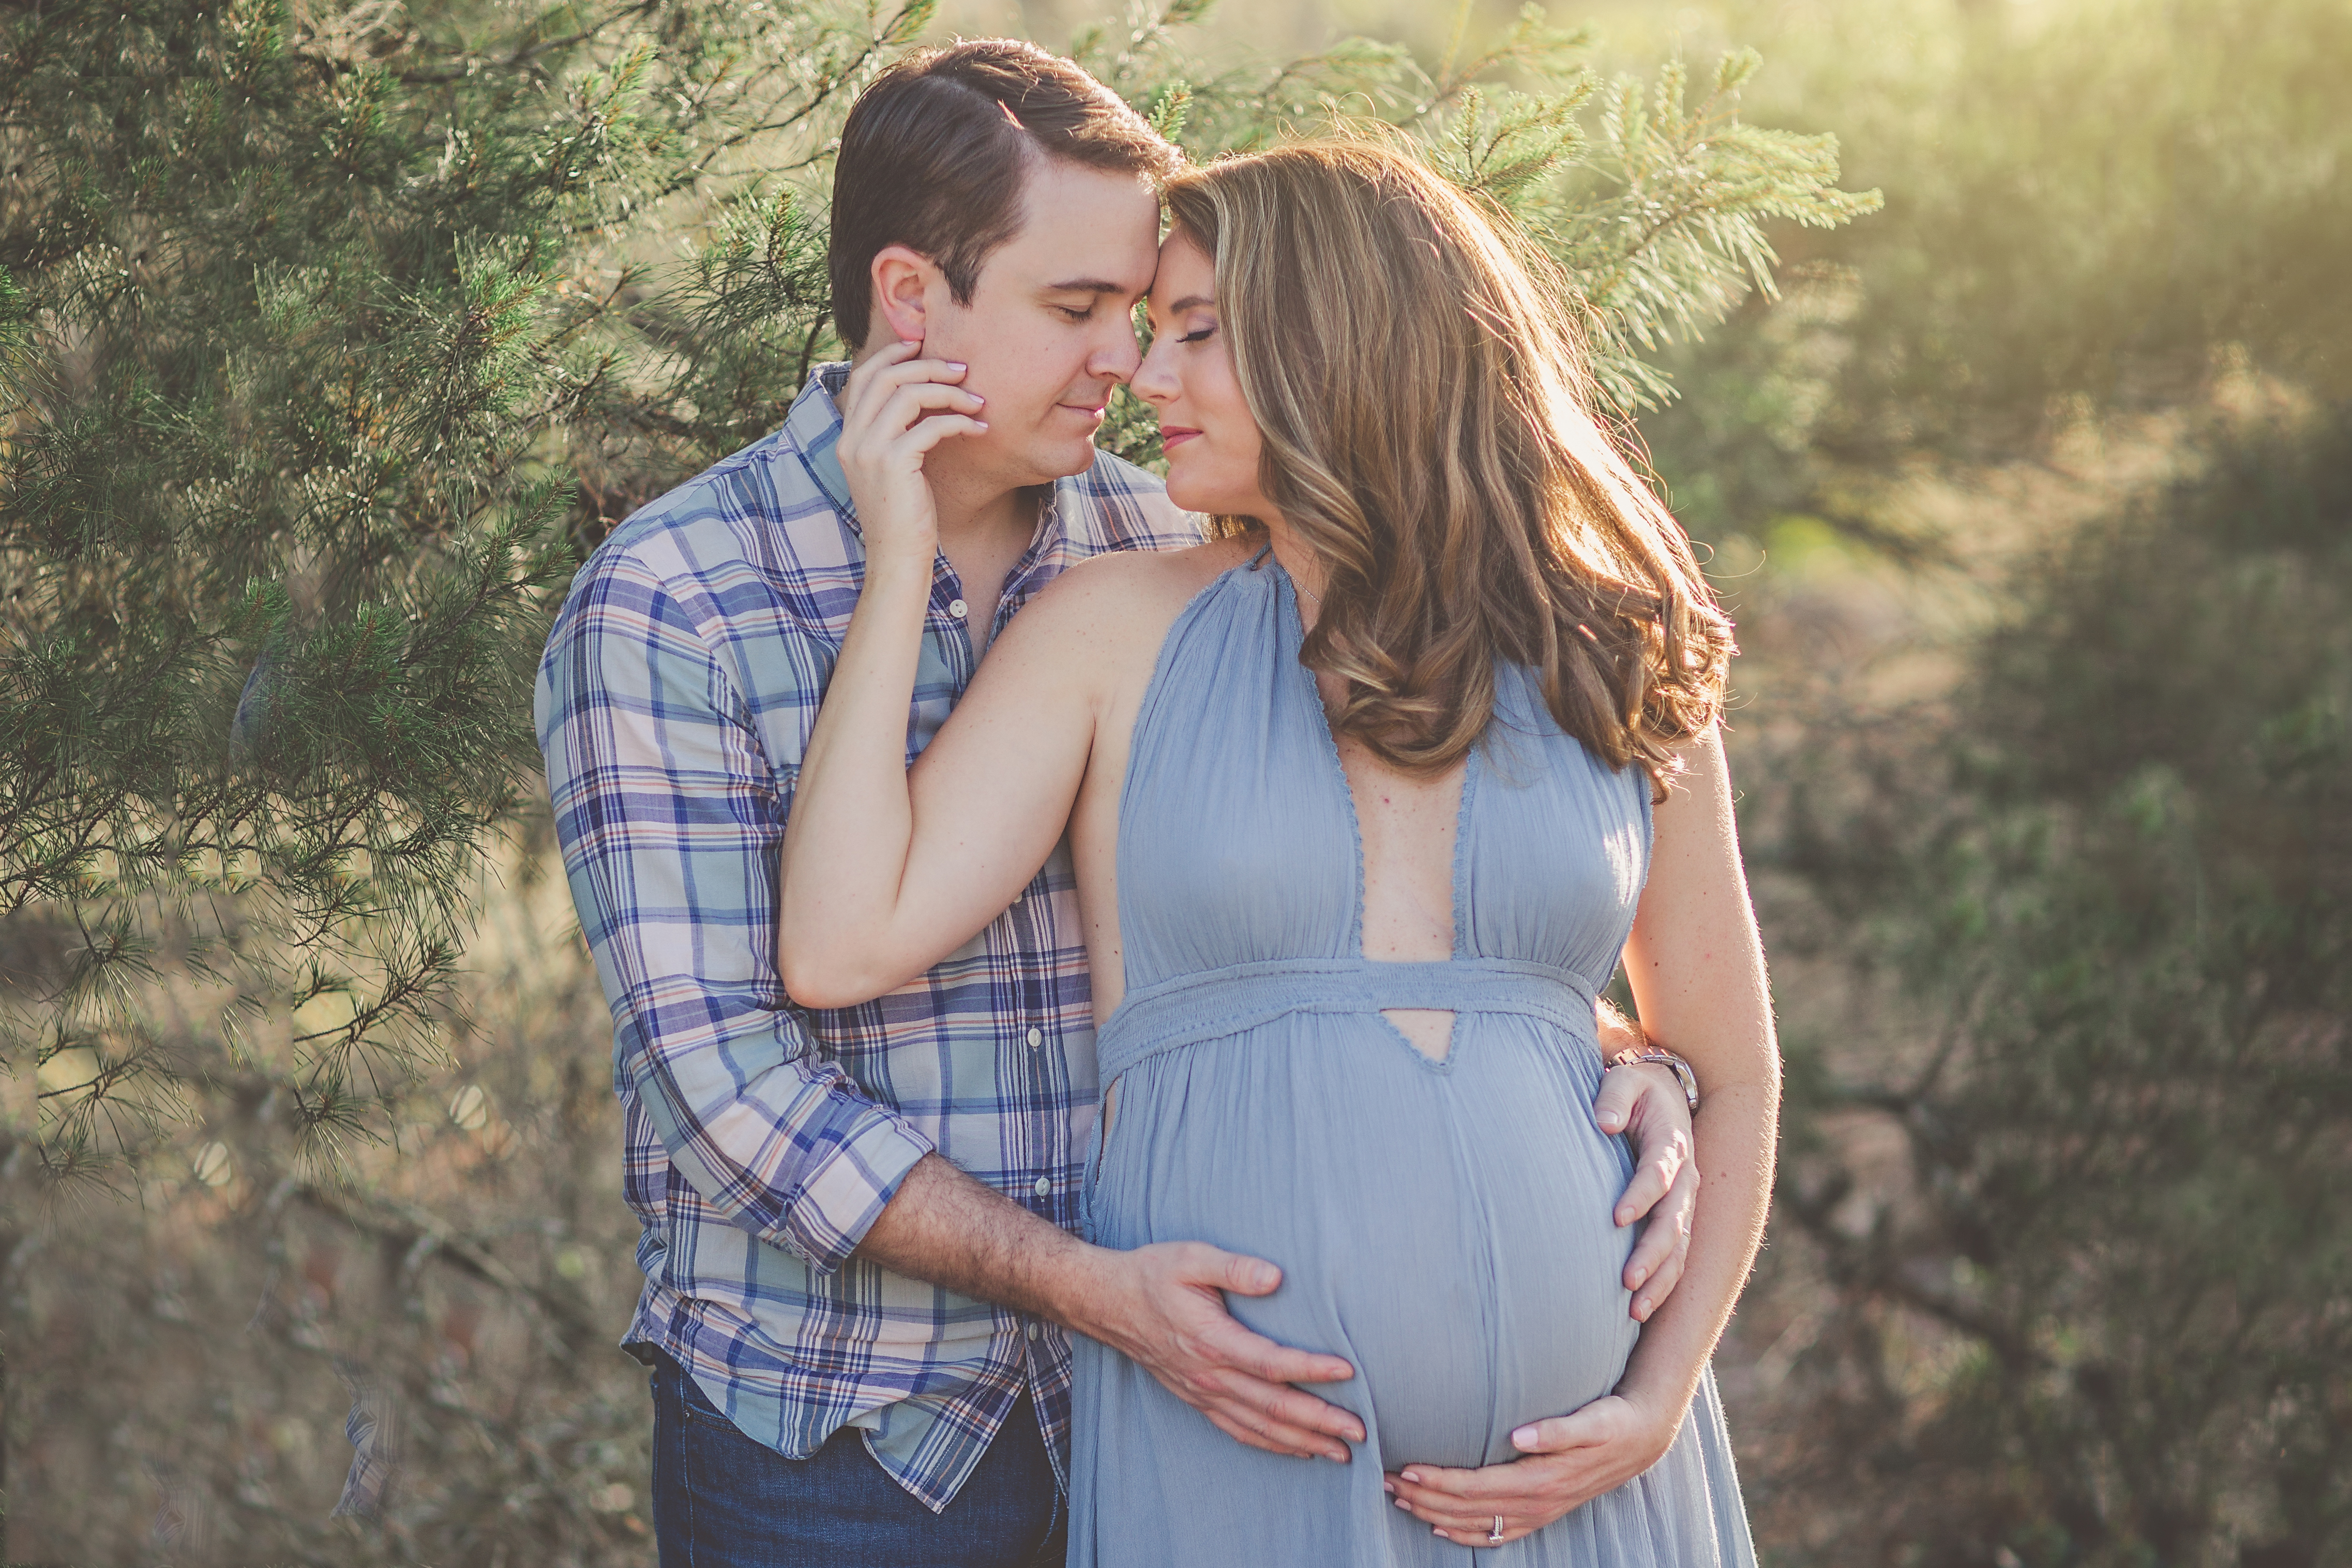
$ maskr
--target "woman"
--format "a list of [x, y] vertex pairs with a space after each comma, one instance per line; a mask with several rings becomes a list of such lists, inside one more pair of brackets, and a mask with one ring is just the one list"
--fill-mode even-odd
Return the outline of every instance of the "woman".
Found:
[[[1072, 1563], [1425, 1563], [1483, 1551], [1513, 1564], [1692, 1564], [1753, 1562], [1706, 1361], [1758, 1245], [1769, 1175], [1777, 1068], [1759, 950], [1740, 872], [1717, 722], [1730, 639], [1681, 534], [1588, 416], [1559, 280], [1455, 189], [1376, 144], [1291, 145], [1180, 176], [1150, 308], [1156, 338], [1133, 387], [1159, 409], [1174, 500], [1216, 518], [1221, 539], [1192, 552], [1104, 557], [1070, 571], [1020, 615], [911, 774], [900, 759], [935, 546], [920, 453], [971, 425], [978, 403], [900, 353], [852, 397], [860, 506], [868, 577], [799, 779], [785, 853], [779, 961], [794, 996], [835, 1005], [896, 987], [982, 929], [1069, 833], [1087, 926], [1106, 1101], [1087, 1201], [1095, 1240], [1114, 1247], [1197, 1238], [1280, 1264], [1282, 1289], [1230, 1308], [1261, 1334], [1345, 1356], [1359, 1376], [1314, 1391], [1356, 1412], [1369, 1436], [1346, 1467], [1296, 1463], [1233, 1443], [1127, 1360], [1081, 1347], [1072, 1496]], [[1630, 1238], [1611, 1221], [1627, 1156], [1593, 1125], [1593, 997], [1622, 953], [1646, 1029], [1694, 1062], [1709, 1091], [1696, 1128], [1703, 1193], [1684, 1281], [1646, 1325], [1630, 1320], [1620, 1274]], [[1518, 1457], [1569, 1412], [1572, 1432], [1638, 1433], [1646, 1466], [1615, 1474], [1585, 1449]]]

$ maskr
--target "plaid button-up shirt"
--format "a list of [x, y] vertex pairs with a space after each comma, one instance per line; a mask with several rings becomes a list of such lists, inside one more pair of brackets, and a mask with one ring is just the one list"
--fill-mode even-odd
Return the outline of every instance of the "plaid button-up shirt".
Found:
[[[931, 1150], [1034, 1213], [1074, 1228], [1081, 1162], [1098, 1097], [1088, 976], [1066, 846], [988, 930], [913, 984], [864, 1006], [813, 1012], [789, 1001], [772, 962], [774, 872], [800, 763], [863, 579], [864, 550], [835, 450], [845, 365], [820, 367], [779, 430], [648, 506], [614, 530], [575, 578], [541, 662], [535, 712], [572, 900], [615, 1021], [614, 1084], [625, 1111], [625, 1194], [645, 1226], [637, 1255], [646, 1283], [624, 1343], [664, 1350], [753, 1438], [802, 1458], [849, 1424], [901, 1486], [936, 1511], [951, 1500], [1027, 1388], [1063, 1477], [1069, 1421], [1069, 1347], [1058, 1326], [887, 1271], [853, 1253], [912, 1164]], [[1071, 563], [1108, 550], [1182, 547], [1201, 536], [1151, 476], [1103, 454], [1087, 472], [1054, 485], [1034, 542], [1007, 579], [997, 626]], [[954, 573], [939, 560], [908, 736], [911, 762], [966, 689], [976, 661]]]

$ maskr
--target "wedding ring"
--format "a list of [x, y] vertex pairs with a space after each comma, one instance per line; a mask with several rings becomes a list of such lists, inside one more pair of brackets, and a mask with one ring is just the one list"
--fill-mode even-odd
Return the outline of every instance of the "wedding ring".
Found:
[[1494, 1516], [1492, 1530], [1486, 1539], [1488, 1545], [1501, 1544], [1505, 1531], [1503, 1515]]

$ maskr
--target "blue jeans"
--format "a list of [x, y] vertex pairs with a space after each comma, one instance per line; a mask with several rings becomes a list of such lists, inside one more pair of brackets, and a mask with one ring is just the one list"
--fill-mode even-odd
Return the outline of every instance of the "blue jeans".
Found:
[[897, 1484], [866, 1450], [861, 1431], [844, 1427], [807, 1459], [793, 1460], [744, 1435], [670, 1358], [657, 1353], [651, 1379], [655, 1409], [652, 1503], [660, 1568], [1061, 1568], [1068, 1525], [1033, 1405], [1024, 1395], [976, 1468], [945, 1510], [936, 1515]]

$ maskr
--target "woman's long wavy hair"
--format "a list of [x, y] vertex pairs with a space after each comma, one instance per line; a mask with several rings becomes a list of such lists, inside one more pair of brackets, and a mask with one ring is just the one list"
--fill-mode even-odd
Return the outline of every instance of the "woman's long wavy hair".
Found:
[[[1173, 226], [1213, 258], [1220, 317], [1245, 400], [1264, 435], [1261, 488], [1328, 573], [1318, 623], [1300, 653], [1307, 667], [1342, 678], [1348, 694], [1333, 725], [1400, 769], [1433, 773], [1455, 764], [1483, 735], [1494, 713], [1497, 658], [1531, 668], [1557, 723], [1613, 765], [1641, 764], [1659, 798], [1677, 766], [1675, 745], [1706, 733], [1719, 717], [1733, 637], [1685, 534], [1594, 419], [1566, 279], [1511, 224], [1403, 153], [1370, 140], [1327, 140], [1235, 157], [1177, 175], [1165, 193]], [[1241, 531], [1249, 520], [1218, 519], [1223, 532]]]

